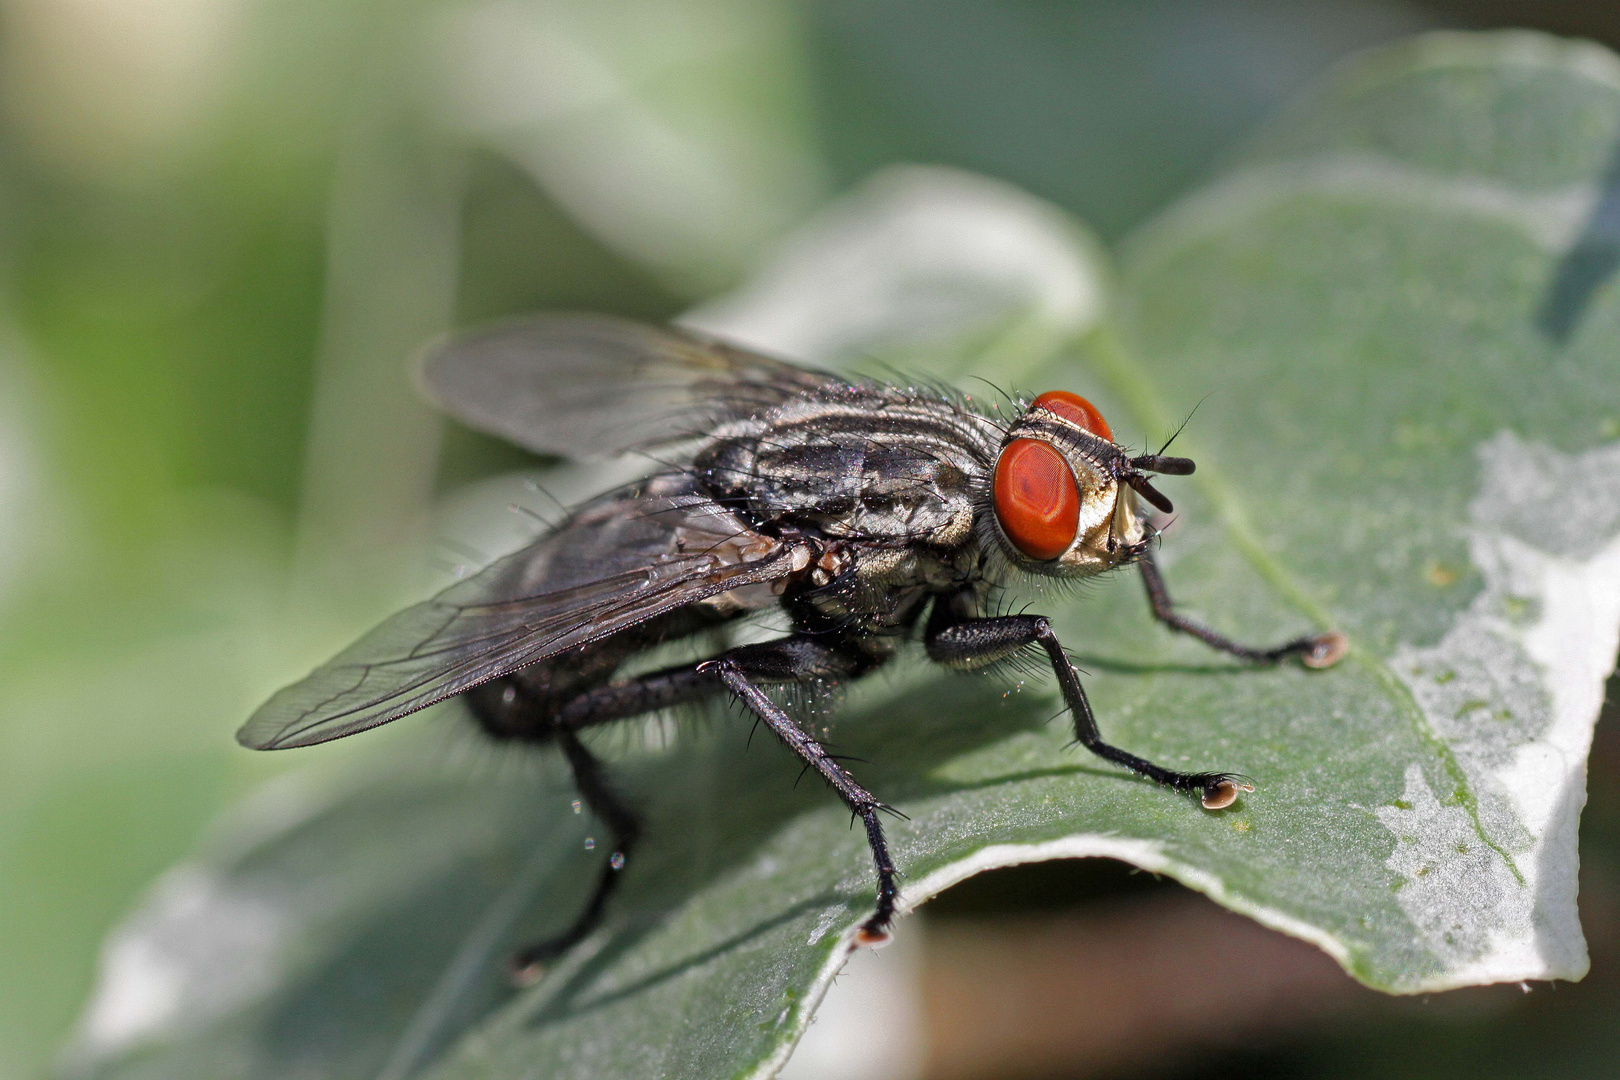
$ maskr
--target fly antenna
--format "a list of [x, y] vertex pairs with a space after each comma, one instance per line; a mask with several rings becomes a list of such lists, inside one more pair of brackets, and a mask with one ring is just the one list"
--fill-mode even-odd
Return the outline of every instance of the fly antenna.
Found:
[[1201, 398], [1160, 448], [1152, 457], [1160, 457], [1186, 428], [1197, 411], [1202, 405], [1213, 393], [1213, 391]]
[[1156, 455], [1141, 455], [1129, 460], [1129, 465], [1135, 470], [1171, 475], [1190, 475], [1195, 471], [1196, 465], [1191, 459]]

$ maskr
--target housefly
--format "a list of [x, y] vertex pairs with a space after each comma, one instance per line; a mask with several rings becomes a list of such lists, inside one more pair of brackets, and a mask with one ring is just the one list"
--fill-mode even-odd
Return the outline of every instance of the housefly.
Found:
[[[583, 458], [654, 452], [664, 466], [644, 479], [586, 502], [527, 546], [384, 622], [310, 675], [273, 695], [238, 732], [239, 742], [258, 750], [305, 746], [355, 734], [460, 694], [483, 729], [499, 740], [555, 744], [570, 766], [581, 797], [615, 841], [588, 902], [566, 931], [519, 954], [518, 971], [533, 975], [595, 927], [641, 832], [638, 820], [580, 736], [589, 728], [712, 697], [734, 697], [827, 783], [863, 823], [877, 873], [876, 906], [857, 932], [864, 943], [884, 939], [896, 909], [896, 871], [878, 818], [885, 805], [766, 692], [767, 685], [853, 680], [879, 667], [917, 636], [932, 661], [955, 670], [979, 670], [1030, 652], [1050, 664], [1082, 746], [1148, 780], [1221, 810], [1252, 786], [1235, 773], [1177, 772], [1104, 741], [1075, 669], [1044, 615], [992, 613], [992, 594], [1024, 577], [1079, 579], [1134, 565], [1158, 620], [1231, 655], [1263, 664], [1295, 656], [1308, 667], [1328, 667], [1346, 651], [1344, 637], [1330, 631], [1266, 649], [1243, 646], [1176, 612], [1154, 558], [1155, 529], [1140, 513], [1139, 500], [1167, 514], [1173, 507], [1149, 477], [1193, 473], [1190, 459], [1125, 451], [1093, 404], [1069, 391], [1049, 391], [1002, 419], [946, 391], [898, 387], [796, 367], [691, 331], [590, 316], [548, 316], [516, 322], [451, 340], [430, 353], [421, 372], [426, 394], [452, 417], [537, 452]], [[618, 672], [637, 653], [767, 610], [779, 611], [791, 629], [777, 640], [728, 648], [707, 659], [628, 677]]]

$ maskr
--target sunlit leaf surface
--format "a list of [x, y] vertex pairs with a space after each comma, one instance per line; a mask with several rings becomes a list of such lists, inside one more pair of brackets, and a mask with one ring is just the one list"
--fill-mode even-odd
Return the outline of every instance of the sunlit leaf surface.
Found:
[[[1199, 405], [1177, 447], [1201, 467], [1173, 489], [1179, 515], [1163, 546], [1167, 577], [1185, 605], [1228, 632], [1268, 643], [1319, 625], [1346, 630], [1354, 652], [1334, 671], [1246, 670], [1154, 626], [1135, 580], [1121, 576], [1079, 596], [1034, 596], [1081, 659], [1106, 733], [1165, 764], [1242, 770], [1258, 787], [1230, 811], [1210, 814], [1070, 748], [1049, 686], [903, 670], [860, 687], [826, 723], [869, 787], [910, 816], [890, 829], [912, 904], [976, 869], [1060, 855], [1109, 854], [1167, 874], [1262, 922], [1318, 943], [1367, 984], [1397, 992], [1584, 973], [1587, 958], [1574, 908], [1577, 817], [1584, 798], [1584, 757], [1620, 629], [1620, 253], [1613, 160], [1620, 131], [1620, 65], [1605, 51], [1526, 35], [1419, 38], [1349, 67], [1261, 136], [1233, 169], [1136, 236], [1124, 249], [1113, 320], [1043, 370], [989, 346], [1019, 338], [1017, 294], [979, 340], [992, 356], [978, 373], [1094, 394], [1125, 439], [1156, 443]], [[783, 752], [726, 711], [674, 734], [656, 726], [602, 739], [651, 828], [603, 930], [527, 991], [506, 988], [503, 957], [572, 917], [604, 852], [554, 760], [499, 758], [451, 736], [453, 707], [423, 720], [414, 741], [361, 777], [269, 790], [196, 862], [172, 873], [112, 943], [73, 1058], [76, 1070], [103, 1077], [715, 1077], [767, 1074], [786, 1059], [871, 900], [870, 858], [846, 813]], [[794, 257], [817, 258], [813, 231]]]

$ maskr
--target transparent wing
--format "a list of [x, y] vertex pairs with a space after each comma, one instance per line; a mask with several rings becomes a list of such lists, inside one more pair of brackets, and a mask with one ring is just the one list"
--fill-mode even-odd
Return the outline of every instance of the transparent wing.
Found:
[[839, 382], [834, 376], [801, 368], [677, 328], [659, 327], [604, 316], [550, 315], [514, 321], [450, 339], [429, 352], [420, 371], [424, 391], [440, 408], [468, 425], [536, 451], [579, 458], [604, 456], [691, 438], [729, 420], [752, 417], [795, 396]]
[[256, 749], [288, 748], [324, 742], [384, 724], [538, 660], [599, 639], [676, 608], [736, 588], [777, 579], [791, 571], [793, 548], [747, 530], [735, 517], [709, 501], [681, 490], [684, 477], [661, 481], [675, 492], [621, 494], [590, 504], [556, 530], [430, 599], [396, 614], [303, 679], [277, 692], [239, 729], [238, 742]]

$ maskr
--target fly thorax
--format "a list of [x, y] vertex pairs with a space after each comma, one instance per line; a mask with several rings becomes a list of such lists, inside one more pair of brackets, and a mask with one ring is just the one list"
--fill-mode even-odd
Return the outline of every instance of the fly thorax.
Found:
[[695, 461], [701, 480], [718, 498], [745, 505], [758, 521], [788, 521], [837, 539], [881, 538], [952, 547], [968, 542], [973, 534], [975, 468], [960, 447], [922, 418], [871, 412], [806, 413], [802, 409], [759, 434], [714, 445]]

